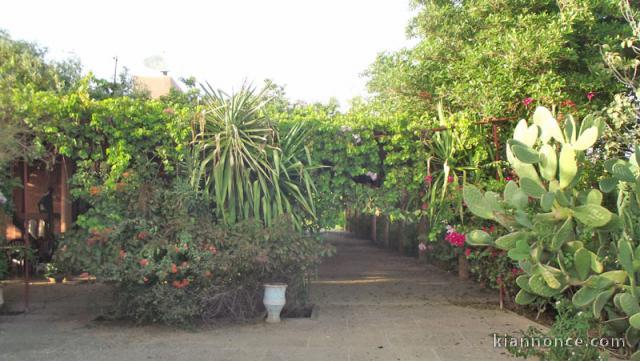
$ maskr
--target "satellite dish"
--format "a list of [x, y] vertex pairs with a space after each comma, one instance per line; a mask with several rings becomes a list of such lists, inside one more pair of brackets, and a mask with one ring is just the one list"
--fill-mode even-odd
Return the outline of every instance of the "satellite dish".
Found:
[[167, 63], [163, 56], [159, 55], [155, 55], [144, 59], [144, 64], [147, 68], [159, 71], [164, 75], [168, 75], [168, 68]]

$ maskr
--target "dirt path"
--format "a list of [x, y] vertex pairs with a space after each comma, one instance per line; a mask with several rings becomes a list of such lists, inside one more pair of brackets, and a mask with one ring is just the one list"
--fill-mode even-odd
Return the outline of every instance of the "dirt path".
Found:
[[[101, 285], [34, 285], [32, 289], [33, 307], [28, 315], [0, 316], [0, 360], [45, 360], [49, 361], [98, 360], [222, 360], [273, 361], [279, 360], [332, 361], [382, 360], [387, 361], [410, 360], [458, 361], [507, 360], [506, 350], [492, 348], [492, 332], [507, 333], [528, 327], [532, 322], [515, 314], [487, 308], [487, 304], [497, 305], [496, 295], [441, 271], [421, 264], [416, 260], [376, 248], [366, 241], [350, 238], [344, 234], [330, 233], [326, 237], [338, 247], [338, 255], [321, 265], [319, 279], [312, 284], [312, 299], [319, 307], [318, 319], [288, 319], [276, 326], [259, 323], [203, 329], [191, 332], [155, 326], [139, 327], [92, 321], [110, 301], [109, 288]], [[19, 284], [6, 287], [7, 301], [11, 307], [20, 308], [22, 290]], [[485, 305], [479, 308], [464, 307], [459, 304]]]

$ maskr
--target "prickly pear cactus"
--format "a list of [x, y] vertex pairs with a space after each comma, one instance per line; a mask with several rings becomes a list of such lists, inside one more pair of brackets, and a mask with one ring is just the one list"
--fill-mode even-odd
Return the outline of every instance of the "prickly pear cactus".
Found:
[[[538, 106], [533, 116], [532, 125], [522, 119], [517, 125], [507, 147], [507, 158], [519, 178], [519, 182], [509, 181], [501, 195], [491, 192], [482, 193], [475, 185], [465, 185], [462, 196], [473, 215], [497, 222], [511, 232], [496, 239], [481, 230], [471, 231], [467, 238], [469, 244], [479, 246], [488, 245], [502, 249], [526, 272], [515, 280], [521, 289], [516, 297], [517, 304], [528, 304], [539, 298], [548, 298], [562, 294], [570, 287], [575, 290], [572, 300], [577, 307], [590, 308], [595, 317], [603, 321], [608, 331], [626, 337], [628, 350], [635, 350], [640, 342], [640, 289], [636, 284], [637, 274], [640, 268], [640, 203], [640, 148], [636, 147], [629, 160], [612, 159], [604, 162], [606, 173], [599, 183], [599, 189], [579, 189], [584, 153], [595, 144], [604, 126], [589, 118], [579, 125], [569, 115], [561, 127], [548, 109]], [[617, 208], [613, 212], [603, 206], [604, 192], [617, 196]], [[640, 352], [636, 352], [631, 358], [640, 360]], [[584, 239], [584, 234], [592, 234], [594, 239]], [[602, 263], [607, 257], [610, 270]]]

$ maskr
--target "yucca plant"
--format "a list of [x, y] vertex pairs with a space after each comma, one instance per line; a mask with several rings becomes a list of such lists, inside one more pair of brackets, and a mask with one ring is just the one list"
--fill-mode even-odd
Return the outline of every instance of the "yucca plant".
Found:
[[294, 127], [280, 140], [275, 124], [265, 115], [264, 108], [271, 100], [267, 94], [267, 89], [259, 90], [245, 84], [239, 91], [229, 95], [206, 84], [204, 88], [206, 108], [194, 123], [191, 162], [191, 185], [215, 203], [216, 215], [227, 224], [250, 218], [259, 219], [266, 225], [270, 225], [275, 217], [286, 213], [291, 214], [299, 227], [305, 217], [316, 218], [311, 195], [316, 189], [306, 167], [310, 163], [310, 156], [303, 162], [298, 156], [304, 149], [304, 138], [306, 134], [301, 125]]

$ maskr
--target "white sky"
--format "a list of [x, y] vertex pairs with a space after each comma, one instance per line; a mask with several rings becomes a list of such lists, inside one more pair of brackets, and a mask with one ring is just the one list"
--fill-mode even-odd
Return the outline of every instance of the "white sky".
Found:
[[120, 65], [128, 67], [132, 74], [158, 74], [144, 66], [143, 60], [149, 56], [163, 54], [169, 64], [170, 74], [176, 78], [193, 75], [225, 90], [239, 86], [245, 78], [259, 85], [267, 77], [286, 87], [287, 93], [293, 100], [324, 101], [336, 96], [343, 106], [352, 96], [365, 95], [365, 80], [360, 75], [381, 51], [396, 50], [411, 43], [405, 37], [405, 29], [411, 14], [408, 0], [279, 0], [139, 1], [135, 0], [85, 1], [60, 0], [56, 1], [13, 0], [3, 3], [0, 12], [0, 29], [6, 29], [14, 39], [34, 41], [48, 48], [53, 59], [73, 55], [80, 59], [86, 71], [90, 70], [101, 77], [113, 77], [114, 56], [118, 56]]

